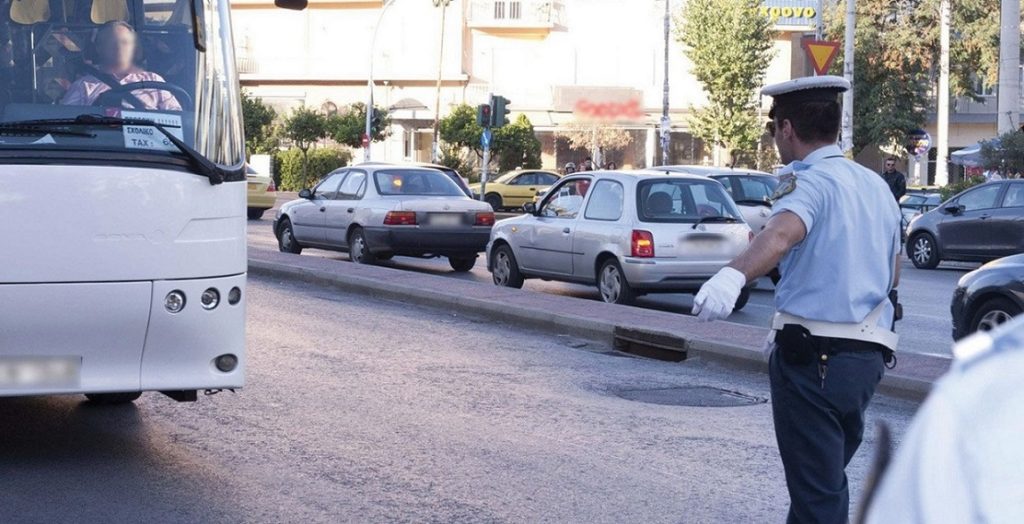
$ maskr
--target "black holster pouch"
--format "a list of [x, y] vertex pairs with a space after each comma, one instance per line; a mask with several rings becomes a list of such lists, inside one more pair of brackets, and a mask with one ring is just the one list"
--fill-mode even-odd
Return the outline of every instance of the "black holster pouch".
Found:
[[806, 365], [816, 362], [820, 359], [820, 350], [817, 339], [803, 326], [796, 324], [785, 324], [782, 329], [776, 332], [775, 342], [784, 360], [790, 365]]

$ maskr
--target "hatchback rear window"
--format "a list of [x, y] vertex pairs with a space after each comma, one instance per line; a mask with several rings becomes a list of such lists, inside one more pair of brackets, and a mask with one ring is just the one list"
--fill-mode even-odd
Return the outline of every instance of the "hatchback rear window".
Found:
[[440, 171], [423, 169], [387, 169], [375, 171], [374, 176], [374, 181], [379, 194], [386, 196], [412, 195], [417, 196], [466, 196], [459, 186], [446, 175]]
[[725, 217], [742, 221], [741, 215], [722, 185], [712, 180], [680, 179], [653, 179], [641, 181], [637, 188], [637, 200], [638, 218], [645, 222], [666, 222], [691, 223], [707, 217]]

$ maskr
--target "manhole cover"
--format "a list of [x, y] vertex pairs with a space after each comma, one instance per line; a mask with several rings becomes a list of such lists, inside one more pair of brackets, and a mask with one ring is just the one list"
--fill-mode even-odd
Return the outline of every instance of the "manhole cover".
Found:
[[703, 407], [734, 407], [765, 403], [766, 399], [723, 389], [706, 386], [684, 386], [680, 387], [639, 390], [626, 390], [618, 392], [618, 396], [628, 400], [663, 405]]

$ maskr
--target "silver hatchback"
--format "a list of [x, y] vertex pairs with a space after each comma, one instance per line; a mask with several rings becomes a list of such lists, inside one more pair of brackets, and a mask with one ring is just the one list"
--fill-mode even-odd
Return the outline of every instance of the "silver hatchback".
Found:
[[[720, 183], [702, 176], [643, 172], [598, 171], [566, 177], [553, 187], [536, 206], [526, 204], [528, 214], [496, 222], [488, 246], [488, 266], [496, 285], [519, 288], [526, 278], [540, 278], [598, 285], [603, 301], [611, 303], [629, 303], [638, 296], [647, 293], [692, 293], [747, 246], [753, 235], [741, 213]], [[735, 308], [742, 309], [750, 295], [745, 289]]]

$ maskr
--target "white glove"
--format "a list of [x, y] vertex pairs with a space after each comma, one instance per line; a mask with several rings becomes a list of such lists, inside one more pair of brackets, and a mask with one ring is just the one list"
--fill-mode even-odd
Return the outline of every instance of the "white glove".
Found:
[[730, 315], [743, 288], [747, 284], [745, 275], [736, 269], [727, 266], [723, 268], [702, 286], [694, 299], [694, 305], [692, 309], [692, 314], [698, 316], [700, 320], [704, 322], [723, 319]]

